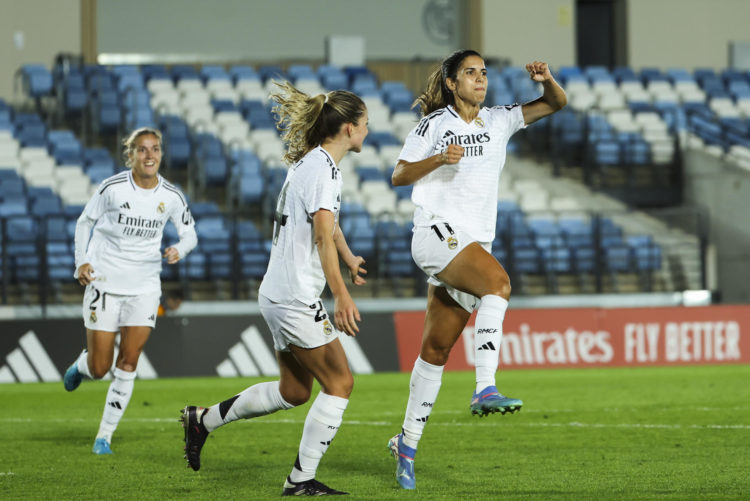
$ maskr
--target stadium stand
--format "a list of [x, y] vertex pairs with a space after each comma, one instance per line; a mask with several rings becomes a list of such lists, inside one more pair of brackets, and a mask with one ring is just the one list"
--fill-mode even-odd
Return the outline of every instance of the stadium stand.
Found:
[[[122, 168], [109, 147], [127, 131], [140, 126], [157, 126], [164, 134], [164, 174], [170, 179], [186, 185], [199, 237], [199, 247], [177, 267], [163, 267], [162, 279], [179, 283], [190, 294], [229, 298], [251, 297], [263, 275], [270, 250], [271, 219], [287, 172], [281, 161], [283, 150], [267, 95], [275, 90], [274, 79], [288, 79], [310, 94], [346, 87], [362, 96], [368, 107], [371, 131], [361, 152], [341, 162], [344, 180], [341, 225], [354, 252], [366, 257], [373, 285], [364, 293], [378, 295], [385, 289], [399, 296], [424, 294], [424, 280], [410, 256], [411, 187], [392, 187], [389, 180], [403, 141], [419, 117], [411, 107], [415, 96], [401, 81], [380, 81], [367, 67], [310, 66], [186, 65], [105, 66], [76, 64], [58, 58], [45, 88], [40, 68], [21, 70], [29, 98], [55, 94], [58, 119], [71, 126], [50, 128], [50, 117], [16, 110], [0, 102], [0, 217], [2, 221], [2, 285], [4, 302], [10, 289], [34, 285], [51, 293], [51, 301], [65, 301], [64, 285], [72, 274], [72, 237], [76, 218], [98, 183]], [[649, 70], [564, 67], [557, 74], [569, 95], [570, 107], [517, 135], [509, 146], [510, 156], [500, 184], [497, 231], [492, 253], [509, 271], [518, 294], [544, 294], [611, 291], [622, 292], [701, 288], [701, 244], [697, 221], [684, 228], [624, 204], [671, 205], [680, 196], [673, 194], [681, 147], [719, 148], [726, 156], [750, 163], [749, 125], [750, 81], [747, 74]], [[541, 92], [520, 67], [491, 67], [487, 106], [532, 100]], [[572, 166], [580, 166], [584, 183], [558, 175]], [[89, 122], [90, 131], [75, 132], [78, 119]], [[165, 245], [177, 240], [174, 230], [165, 231]], [[622, 195], [630, 192], [641, 193], [641, 199]]]

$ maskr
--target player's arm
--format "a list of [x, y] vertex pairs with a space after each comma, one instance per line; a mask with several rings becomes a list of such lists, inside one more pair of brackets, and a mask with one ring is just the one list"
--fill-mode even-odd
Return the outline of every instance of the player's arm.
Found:
[[[91, 264], [87, 262], [87, 252], [92, 230], [98, 220], [104, 213], [106, 209], [107, 200], [103, 189], [98, 189], [86, 205], [83, 210], [76, 223], [74, 239], [74, 247], [75, 269], [73, 277], [78, 280], [80, 284], [85, 286], [93, 282], [95, 270]], [[104, 185], [104, 181], [100, 186]]]
[[529, 73], [531, 79], [542, 84], [544, 90], [543, 95], [536, 99], [522, 105], [522, 110], [524, 121], [527, 125], [558, 111], [564, 107], [567, 103], [567, 98], [565, 93], [561, 86], [555, 81], [546, 62], [535, 62], [526, 65], [526, 69]]
[[334, 298], [334, 322], [336, 327], [349, 335], [354, 336], [359, 330], [356, 322], [361, 321], [359, 312], [347, 289], [341, 274], [338, 259], [338, 252], [334, 236], [335, 218], [331, 211], [324, 209], [319, 209], [312, 215], [313, 233], [314, 242], [317, 248], [326, 280]]
[[82, 286], [89, 285], [94, 279], [94, 270], [90, 263], [86, 262], [86, 252], [90, 238], [92, 228], [94, 227], [95, 221], [89, 218], [85, 211], [78, 218], [76, 224], [74, 240], [75, 269], [74, 276]]
[[396, 166], [392, 175], [392, 182], [393, 186], [403, 186], [412, 184], [441, 166], [457, 164], [460, 160], [464, 152], [464, 148], [458, 145], [450, 144], [442, 153], [431, 156], [419, 161], [413, 162], [409, 162], [405, 160], [400, 160]]
[[349, 270], [352, 282], [356, 285], [363, 285], [366, 281], [360, 274], [366, 274], [367, 272], [362, 266], [365, 262], [364, 258], [360, 256], [355, 256], [349, 247], [338, 223], [336, 223], [333, 237], [339, 257], [341, 258]]
[[194, 221], [188, 207], [184, 207], [184, 209], [178, 213], [172, 213], [171, 219], [177, 230], [179, 238], [178, 243], [164, 250], [163, 257], [167, 259], [168, 264], [174, 264], [187, 255], [197, 244], [197, 235], [195, 229]]

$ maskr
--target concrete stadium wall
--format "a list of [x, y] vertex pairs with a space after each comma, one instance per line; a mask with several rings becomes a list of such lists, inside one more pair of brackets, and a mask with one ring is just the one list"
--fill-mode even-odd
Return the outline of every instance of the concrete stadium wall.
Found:
[[548, 62], [554, 70], [562, 66], [575, 64], [576, 58], [575, 23], [575, 0], [504, 0], [500, 2], [495, 0], [482, 0], [480, 26], [482, 38], [482, 52], [484, 57], [508, 58], [512, 65], [519, 66], [537, 60]]
[[[62, 52], [79, 54], [81, 50], [81, 0], [1, 0], [0, 5], [0, 77], [0, 98], [13, 102], [14, 92], [14, 75], [23, 64], [38, 63], [50, 67], [56, 55]], [[22, 44], [18, 43], [21, 36]]]
[[687, 203], [703, 206], [708, 208], [710, 233], [710, 242], [716, 247], [717, 277], [723, 301], [733, 303], [746, 303], [750, 302], [750, 234], [750, 218], [748, 218], [748, 200], [750, 200], [750, 172], [714, 156], [698, 150], [689, 150], [685, 156], [685, 177], [684, 196]]
[[746, 42], [750, 40], [748, 21], [750, 17], [750, 2], [745, 0], [628, 0], [627, 13], [629, 66], [639, 69], [645, 67], [668, 68], [672, 67], [692, 69], [702, 67], [721, 69], [729, 66], [728, 54], [730, 41]]
[[[98, 53], [190, 54], [223, 55], [230, 59], [241, 58], [251, 61], [268, 61], [310, 59], [324, 60], [326, 39], [329, 35], [364, 36], [366, 58], [403, 60], [441, 57], [456, 45], [455, 37], [444, 42], [436, 41], [423, 24], [423, 12], [428, 0], [375, 2], [367, 0], [283, 0], [265, 1], [225, 0], [210, 3], [203, 0], [128, 0], [97, 0]], [[452, 22], [457, 19], [459, 2], [441, 3], [444, 19]]]

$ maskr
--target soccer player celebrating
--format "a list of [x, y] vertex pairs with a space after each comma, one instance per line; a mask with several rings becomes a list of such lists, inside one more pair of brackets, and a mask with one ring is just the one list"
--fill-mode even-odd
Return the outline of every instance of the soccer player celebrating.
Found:
[[429, 79], [426, 91], [416, 100], [424, 116], [407, 137], [392, 177], [393, 186], [414, 184], [412, 199], [416, 205], [412, 249], [414, 260], [429, 278], [427, 306], [421, 350], [412, 371], [409, 397], [401, 433], [392, 438], [388, 445], [397, 462], [396, 479], [404, 489], [415, 489], [414, 462], [417, 445], [439, 392], [443, 369], [453, 346], [462, 332], [474, 308], [478, 305], [475, 330], [476, 387], [470, 405], [471, 412], [481, 416], [496, 412], [514, 412], [522, 407], [521, 400], [504, 396], [497, 391], [495, 380], [504, 318], [511, 290], [509, 278], [502, 266], [490, 253], [495, 230], [498, 182], [505, 160], [507, 143], [511, 135], [521, 128], [561, 109], [567, 102], [564, 91], [554, 80], [546, 63], [534, 62], [525, 66], [532, 80], [542, 83], [545, 92], [540, 98], [522, 105], [482, 107], [488, 84], [486, 67], [480, 54], [472, 50], [460, 50], [447, 57]]
[[[79, 386], [83, 376], [98, 379], [106, 375], [112, 366], [116, 333], [120, 331], [120, 346], [100, 425], [93, 448], [95, 454], [111, 454], [112, 436], [131, 398], [138, 359], [155, 324], [161, 291], [160, 273], [162, 256], [171, 264], [175, 264], [198, 244], [193, 221], [184, 194], [158, 174], [162, 157], [161, 132], [150, 127], [134, 130], [123, 142], [125, 163], [131, 169], [104, 180], [84, 209], [77, 222], [75, 236], [75, 278], [86, 287], [83, 300], [83, 318], [87, 336], [87, 347], [65, 373], [64, 384], [66, 390], [73, 391]], [[161, 253], [162, 234], [169, 218], [175, 224], [180, 238], [178, 243]]]
[[[307, 413], [297, 457], [284, 485], [282, 495], [328, 495], [345, 493], [330, 488], [315, 479], [316, 469], [341, 424], [353, 385], [353, 379], [336, 328], [353, 337], [358, 331], [359, 312], [347, 289], [339, 268], [339, 255], [347, 266], [354, 284], [363, 285], [363, 258], [352, 254], [338, 224], [342, 179], [338, 164], [349, 151], [360, 152], [368, 130], [366, 105], [357, 95], [346, 91], [335, 91], [313, 97], [304, 94], [288, 83], [279, 84], [281, 91], [270, 97], [277, 103], [278, 125], [288, 149], [283, 160], [291, 165], [278, 200], [273, 233], [273, 245], [268, 268], [259, 289], [259, 306], [272, 334], [280, 368], [279, 381], [259, 383], [226, 400], [208, 408], [188, 406], [183, 409], [181, 420], [185, 431], [185, 456], [190, 467], [199, 470], [201, 449], [209, 433], [221, 426], [241, 418], [249, 419], [304, 404], [310, 397], [314, 378], [322, 388]], [[334, 297], [334, 318], [330, 319], [319, 297], [327, 283]]]

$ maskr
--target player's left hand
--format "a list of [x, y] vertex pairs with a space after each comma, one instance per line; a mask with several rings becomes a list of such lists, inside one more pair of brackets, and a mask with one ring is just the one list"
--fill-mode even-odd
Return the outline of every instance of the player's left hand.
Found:
[[359, 274], [367, 274], [367, 270], [361, 267], [365, 262], [364, 258], [360, 256], [355, 256], [353, 261], [347, 265], [349, 269], [351, 278], [353, 284], [358, 285], [362, 285], [366, 283], [366, 280]]
[[531, 79], [537, 82], [543, 82], [552, 78], [552, 76], [547, 63], [543, 62], [535, 61], [524, 66], [529, 73]]
[[164, 251], [163, 257], [167, 259], [168, 264], [173, 264], [177, 263], [180, 259], [179, 251], [173, 247], [169, 247]]

